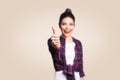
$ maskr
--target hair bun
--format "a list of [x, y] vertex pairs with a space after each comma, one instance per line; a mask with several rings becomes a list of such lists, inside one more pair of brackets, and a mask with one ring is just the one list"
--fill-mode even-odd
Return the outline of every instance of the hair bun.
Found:
[[72, 13], [71, 9], [68, 8], [64, 11], [67, 12]]

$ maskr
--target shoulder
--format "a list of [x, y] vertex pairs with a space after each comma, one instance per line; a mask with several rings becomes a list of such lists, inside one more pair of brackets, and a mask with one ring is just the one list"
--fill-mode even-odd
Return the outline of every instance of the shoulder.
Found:
[[80, 40], [73, 37], [74, 42], [80, 45], [82, 45], [81, 41]]

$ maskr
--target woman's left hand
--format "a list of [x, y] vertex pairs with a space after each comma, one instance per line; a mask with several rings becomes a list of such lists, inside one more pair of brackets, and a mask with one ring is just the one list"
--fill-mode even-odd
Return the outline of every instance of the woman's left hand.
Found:
[[84, 80], [84, 77], [81, 77], [80, 80]]

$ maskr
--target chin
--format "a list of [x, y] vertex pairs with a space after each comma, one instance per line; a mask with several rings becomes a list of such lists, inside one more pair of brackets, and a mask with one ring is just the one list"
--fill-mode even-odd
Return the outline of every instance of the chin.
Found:
[[68, 34], [64, 34], [64, 37], [70, 37], [72, 35]]

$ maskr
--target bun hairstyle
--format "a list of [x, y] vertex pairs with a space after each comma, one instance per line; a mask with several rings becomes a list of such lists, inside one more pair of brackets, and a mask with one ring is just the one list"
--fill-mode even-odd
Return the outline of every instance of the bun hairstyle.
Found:
[[59, 21], [59, 27], [61, 25], [61, 21], [65, 18], [68, 17], [72, 18], [75, 23], [75, 18], [73, 14], [72, 13], [71, 9], [67, 8], [60, 16]]
[[65, 11], [65, 12], [69, 12], [72, 13], [71, 9], [67, 8]]

